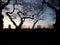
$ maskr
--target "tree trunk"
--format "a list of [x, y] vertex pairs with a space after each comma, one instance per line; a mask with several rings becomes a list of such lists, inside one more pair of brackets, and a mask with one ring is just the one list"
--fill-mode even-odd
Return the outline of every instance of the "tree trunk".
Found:
[[4, 17], [1, 13], [0, 11], [0, 29], [3, 29], [3, 19]]
[[21, 19], [21, 23], [19, 25], [17, 29], [19, 29], [20, 30], [25, 20], [24, 21], [22, 17]]
[[59, 9], [56, 13], [56, 24], [57, 24], [56, 28], [59, 29], [60, 27], [59, 28], [60, 24], [60, 11]]
[[4, 15], [3, 17], [2, 11], [10, 2], [10, 0], [8, 0], [7, 3], [3, 4], [2, 3], [0, 0], [0, 29], [3, 29], [3, 21]]
[[36, 23], [34, 23], [32, 27], [33, 30], [34, 28]]
[[32, 28], [33, 30], [36, 24], [40, 19], [35, 22], [34, 23]]

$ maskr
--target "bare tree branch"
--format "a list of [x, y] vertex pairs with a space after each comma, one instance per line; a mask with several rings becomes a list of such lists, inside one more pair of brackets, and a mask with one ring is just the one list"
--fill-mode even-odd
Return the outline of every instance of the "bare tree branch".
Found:
[[17, 27], [16, 23], [14, 22], [9, 14], [12, 14], [15, 10], [15, 4], [13, 4], [13, 11], [11, 12], [6, 12], [6, 15], [10, 18], [12, 23]]
[[47, 4], [49, 7], [55, 11], [57, 11], [57, 9], [48, 2], [45, 2], [45, 0], [43, 0], [43, 4]]
[[9, 14], [11, 12], [6, 12], [6, 15], [10, 18], [12, 23], [17, 27], [16, 23], [14, 22]]
[[[21, 20], [20, 25], [19, 23], [19, 28], [21, 28], [26, 18], [27, 20], [29, 18], [30, 19], [34, 19], [30, 17], [20, 17], [22, 16], [18, 13], [21, 13], [21, 11], [20, 11], [16, 14], [18, 14], [20, 18]], [[22, 14], [23, 14], [24, 13], [22, 13]]]
[[3, 17], [2, 11], [10, 2], [10, 0], [8, 0], [5, 4], [0, 0], [0, 28], [3, 29], [3, 21], [4, 15]]
[[4, 9], [4, 7], [6, 7], [10, 2], [10, 0], [6, 0], [8, 1], [6, 3], [2, 5], [2, 9]]
[[35, 22], [34, 23], [32, 27], [34, 29], [35, 26], [39, 20], [45, 20], [41, 18], [39, 19]]

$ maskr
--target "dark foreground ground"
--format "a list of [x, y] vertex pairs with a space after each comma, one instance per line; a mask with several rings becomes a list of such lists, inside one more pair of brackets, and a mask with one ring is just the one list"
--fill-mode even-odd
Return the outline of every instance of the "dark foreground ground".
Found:
[[52, 28], [54, 29], [44, 29], [46, 28], [42, 29], [38, 28], [40, 29], [5, 29], [1, 30], [0, 28], [0, 32], [56, 32], [56, 29]]

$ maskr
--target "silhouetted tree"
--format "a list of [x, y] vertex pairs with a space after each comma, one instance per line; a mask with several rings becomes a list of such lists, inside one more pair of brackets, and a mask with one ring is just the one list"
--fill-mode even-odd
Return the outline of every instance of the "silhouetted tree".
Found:
[[[27, 3], [23, 1], [20, 0], [20, 3], [17, 2], [17, 0], [15, 0], [15, 4], [18, 4], [18, 5], [23, 5], [23, 12], [18, 9], [17, 9], [19, 12], [17, 13], [19, 16], [21, 21], [19, 25], [19, 28], [21, 28], [22, 25], [22, 26], [25, 20], [24, 20], [29, 18], [29, 19], [32, 19], [36, 21], [34, 23], [32, 28], [34, 28], [35, 25], [39, 20], [44, 20], [42, 18], [39, 17], [41, 16], [40, 12], [42, 12], [43, 13], [44, 11], [43, 11], [43, 6], [40, 6], [41, 4], [39, 4], [38, 5], [36, 4], [36, 5], [34, 4], [34, 5], [30, 3], [27, 2]], [[24, 17], [21, 17], [21, 15], [19, 13], [22, 13], [22, 14]], [[30, 14], [28, 14], [29, 12], [33, 12], [33, 14], [31, 13], [31, 15]], [[37, 20], [34, 19], [36, 17]], [[33, 16], [31, 17], [31, 16]], [[34, 9], [34, 10], [33, 10]], [[43, 11], [43, 12], [42, 12]], [[28, 16], [28, 17], [27, 17]], [[34, 16], [35, 16], [35, 17]], [[37, 16], [37, 17], [36, 17]]]
[[[29, 18], [29, 19], [33, 19], [34, 20], [34, 22], [32, 27], [34, 29], [34, 28], [37, 22], [40, 20], [45, 20], [43, 18], [40, 18], [41, 15], [43, 14], [40, 14], [41, 12], [44, 13], [44, 9], [43, 9], [44, 6], [43, 6], [44, 4], [47, 4], [49, 7], [52, 8], [53, 10], [56, 11], [56, 14], [59, 15], [58, 13], [60, 12], [57, 12], [57, 9], [55, 8], [52, 5], [49, 4], [49, 2], [45, 2], [45, 0], [42, 1], [42, 5], [41, 4], [38, 4], [39, 5], [35, 4], [35, 5], [31, 4], [31, 3], [27, 3], [22, 0], [15, 0], [15, 3], [13, 4], [13, 11], [12, 12], [6, 12], [7, 16], [10, 18], [12, 23], [16, 26], [17, 29], [21, 29], [21, 28], [24, 22], [25, 22], [25, 19], [28, 19]], [[12, 14], [15, 11], [15, 9], [18, 10], [17, 15], [19, 15], [20, 19], [21, 22], [20, 22], [19, 26], [16, 25], [16, 23], [13, 21], [12, 17], [9, 15]], [[19, 9], [15, 8], [15, 5], [22, 5], [23, 6], [23, 11], [21, 11]], [[23, 17], [20, 15], [21, 14], [23, 15]], [[30, 12], [30, 14], [28, 14]], [[33, 12], [32, 14], [31, 12]], [[33, 10], [33, 9], [35, 9]], [[31, 15], [30, 15], [31, 14]]]
[[[15, 4], [14, 2], [13, 7], [13, 11], [11, 12], [6, 12], [6, 14], [10, 19], [12, 23], [16, 26], [16, 29], [21, 29], [22, 26], [25, 21], [25, 19], [29, 19], [27, 18], [32, 19], [33, 19], [33, 18], [25, 16], [26, 17], [21, 17], [20, 13], [23, 15], [25, 15], [23, 12], [16, 8], [15, 7], [16, 2]], [[18, 27], [16, 24], [17, 23], [15, 23], [10, 15], [11, 14], [16, 10], [14, 9], [18, 10], [17, 14], [20, 18], [20, 22], [21, 21]]]
[[[11, 21], [16, 26], [17, 29], [21, 29], [22, 26], [25, 21], [25, 19], [28, 19], [29, 18], [29, 19], [32, 19], [35, 20], [32, 28], [34, 28], [35, 25], [39, 20], [44, 20], [41, 18], [40, 17], [42, 14], [39, 13], [42, 12], [43, 13], [44, 11], [43, 11], [43, 6], [41, 4], [38, 5], [36, 4], [36, 5], [33, 5], [31, 3], [27, 3], [22, 0], [15, 0], [15, 3], [13, 4], [13, 11], [12, 12], [6, 12], [7, 15], [11, 19]], [[17, 26], [15, 22], [12, 20], [12, 17], [9, 15], [13, 13], [15, 9], [18, 10], [17, 15], [19, 15], [20, 19], [21, 22], [20, 22], [19, 26]], [[15, 5], [19, 4], [18, 5], [23, 5], [23, 12], [16, 8], [15, 8]], [[33, 12], [33, 14], [31, 13], [31, 15], [30, 14], [28, 14], [28, 12]], [[21, 16], [20, 13], [23, 15], [23, 17]], [[20, 3], [17, 2], [20, 1]], [[35, 19], [37, 19], [36, 21]], [[40, 5], [41, 5], [41, 6]], [[34, 9], [34, 10], [33, 9]], [[43, 12], [42, 12], [43, 11]], [[35, 17], [36, 17], [36, 18]]]
[[24, 16], [24, 12], [23, 14], [20, 10], [17, 14], [19, 15], [21, 21], [18, 27], [19, 28], [21, 29], [22, 26], [25, 21], [25, 19], [34, 19], [30, 17], [25, 17], [27, 16], [23, 17], [20, 17], [22, 16], [18, 13], [22, 13]]
[[43, 20], [45, 19], [40, 17], [42, 16], [42, 15], [45, 11], [43, 4], [43, 1], [41, 5], [42, 6], [38, 5], [36, 9], [38, 10], [34, 10], [38, 12], [36, 13], [34, 13], [34, 17], [36, 14], [36, 19], [35, 19], [32, 27], [34, 30], [34, 28], [38, 21]]
[[32, 29], [33, 27], [33, 30], [38, 21], [43, 20], [45, 20], [41, 18], [37, 20], [33, 23]]
[[3, 29], [3, 21], [4, 15], [3, 17], [2, 11], [10, 2], [10, 0], [6, 0], [8, 1], [5, 3], [4, 3], [0, 0], [0, 29]]
[[15, 23], [10, 15], [11, 14], [15, 11], [15, 6], [14, 5], [16, 4], [13, 4], [13, 11], [9, 12], [6, 12], [6, 15], [10, 18], [11, 22], [16, 26], [17, 29], [17, 27], [16, 23]]
[[[59, 26], [60, 23], [60, 19], [59, 21], [60, 18], [60, 0], [56, 0], [58, 3], [58, 7], [59, 9], [58, 9], [52, 5], [48, 2], [47, 2], [44, 0], [43, 0], [43, 4], [47, 4], [51, 9], [55, 11], [56, 15], [56, 21], [57, 27], [55, 24], [55, 28], [56, 27], [59, 29], [60, 24]], [[54, 0], [52, 0], [52, 1], [53, 1]], [[54, 2], [54, 4], [55, 4], [55, 3]]]

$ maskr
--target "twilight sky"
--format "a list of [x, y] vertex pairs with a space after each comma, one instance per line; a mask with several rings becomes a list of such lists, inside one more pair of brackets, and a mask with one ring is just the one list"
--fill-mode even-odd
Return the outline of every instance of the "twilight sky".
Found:
[[[43, 8], [45, 8], [46, 9], [42, 11], [44, 11], [41, 15], [43, 16], [38, 16], [45, 19], [43, 20], [38, 21], [36, 25], [35, 24], [35, 28], [37, 25], [41, 25], [42, 29], [44, 27], [49, 28], [48, 25], [51, 25], [52, 28], [54, 26], [52, 26], [55, 22], [55, 20], [51, 20], [57, 15], [55, 15], [54, 11], [47, 6]], [[11, 0], [11, 3], [7, 6], [8, 8], [8, 10], [4, 9], [2, 13], [3, 13], [4, 17], [3, 22], [4, 20], [4, 28], [8, 28], [9, 23], [11, 25], [11, 29], [12, 27], [14, 30], [15, 27], [11, 21], [10, 20], [8, 16], [6, 16], [5, 12], [8, 11], [13, 11], [13, 5], [12, 5], [14, 1], [15, 0]], [[32, 28], [34, 21], [35, 20], [30, 19], [26, 19], [22, 27], [23, 28], [30, 28], [28, 27]], [[19, 10], [15, 10], [13, 14], [10, 14], [16, 17], [16, 19], [13, 19], [16, 23], [18, 26], [20, 22], [20, 19], [18, 15], [17, 16], [17, 11]], [[31, 3], [32, 5], [34, 4], [38, 4], [37, 5], [43, 1], [41, 0], [24, 0], [26, 3]], [[15, 5], [15, 8], [17, 8], [21, 11], [24, 9], [22, 7], [25, 5]], [[31, 12], [26, 14], [29, 15], [27, 14], [31, 15], [34, 13]], [[55, 16], [53, 16], [54, 14]], [[29, 5], [30, 4], [28, 4], [28, 5]], [[34, 6], [35, 6], [36, 5], [34, 5]], [[37, 19], [36, 18], [36, 20], [37, 20]]]

